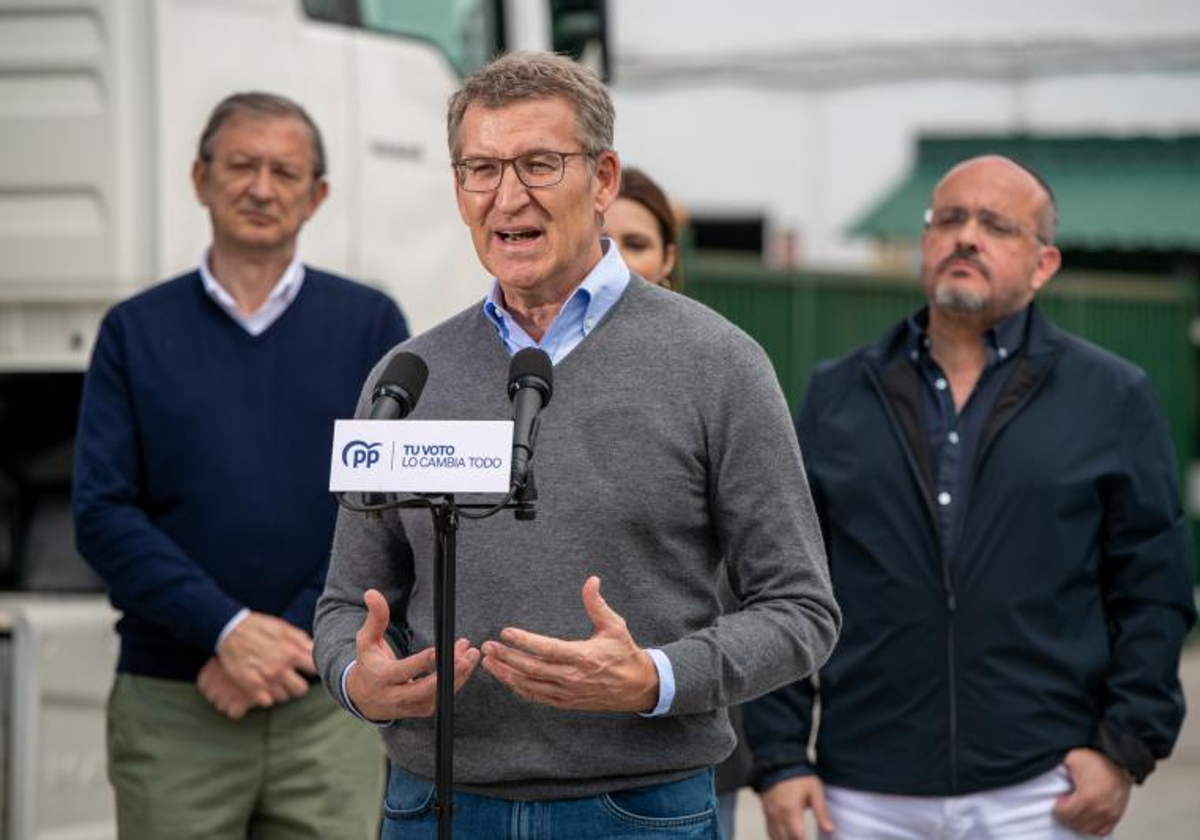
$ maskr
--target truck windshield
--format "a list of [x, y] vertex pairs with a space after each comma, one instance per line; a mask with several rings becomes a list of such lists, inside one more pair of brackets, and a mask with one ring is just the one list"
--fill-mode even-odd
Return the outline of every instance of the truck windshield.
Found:
[[[323, 0], [303, 0], [303, 8], [310, 18], [395, 36], [420, 39], [438, 47], [459, 75], [469, 75], [508, 47], [506, 0]], [[549, 27], [547, 47], [587, 64], [607, 80], [609, 76], [607, 9], [605, 0], [544, 0], [544, 10], [533, 19], [545, 18]]]
[[362, 0], [359, 9], [362, 27], [369, 30], [423, 39], [432, 42], [442, 50], [460, 75], [468, 75], [494, 57], [500, 44], [495, 3], [490, 0], [431, 0], [398, 3], [393, 0]]

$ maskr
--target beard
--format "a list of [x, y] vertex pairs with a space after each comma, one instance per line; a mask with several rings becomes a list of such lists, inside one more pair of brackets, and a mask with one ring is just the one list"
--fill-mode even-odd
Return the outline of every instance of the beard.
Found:
[[933, 303], [939, 308], [945, 311], [966, 315], [975, 315], [984, 312], [987, 308], [990, 302], [987, 295], [977, 292], [959, 288], [947, 283], [941, 283], [934, 288]]
[[968, 316], [980, 315], [988, 309], [992, 302], [989, 290], [974, 290], [960, 287], [955, 281], [953, 263], [964, 262], [974, 267], [987, 283], [991, 283], [992, 275], [990, 270], [980, 257], [975, 247], [958, 244], [953, 251], [931, 266], [924, 258], [928, 255], [923, 253], [922, 276], [923, 284], [927, 290], [932, 286], [931, 304], [945, 312]]

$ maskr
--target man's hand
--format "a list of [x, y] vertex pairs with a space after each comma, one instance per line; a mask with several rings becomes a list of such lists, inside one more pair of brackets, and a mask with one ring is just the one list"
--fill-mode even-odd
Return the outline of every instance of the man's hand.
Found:
[[1076, 748], [1067, 753], [1064, 762], [1074, 785], [1074, 790], [1059, 797], [1054, 805], [1054, 814], [1065, 826], [1082, 833], [1103, 836], [1112, 833], [1126, 810], [1133, 782], [1121, 768], [1104, 754], [1090, 748]]
[[303, 696], [310, 686], [301, 674], [316, 674], [312, 656], [312, 641], [308, 634], [280, 618], [252, 611], [223, 641], [217, 652], [225, 671], [252, 699], [256, 705], [266, 706]]
[[805, 827], [805, 812], [811, 808], [821, 831], [830, 834], [836, 830], [828, 812], [823, 784], [817, 776], [810, 775], [786, 779], [773, 785], [761, 794], [761, 801], [770, 840], [808, 840]]
[[506, 627], [501, 633], [501, 642], [487, 640], [482, 647], [484, 668], [525, 700], [559, 708], [594, 711], [650, 712], [657, 704], [659, 688], [657, 670], [651, 657], [632, 640], [624, 619], [609, 607], [600, 594], [600, 578], [592, 576], [585, 582], [582, 593], [584, 607], [594, 627], [593, 635], [585, 641], [565, 641]]
[[[360, 714], [374, 721], [387, 721], [405, 718], [430, 716], [436, 711], [436, 661], [433, 647], [402, 659], [398, 658], [383, 636], [389, 624], [390, 612], [387, 602], [379, 592], [372, 589], [363, 594], [368, 614], [356, 637], [356, 661], [346, 679], [346, 691], [349, 699]], [[458, 639], [455, 645], [455, 691], [460, 690], [473, 672], [480, 659], [480, 650], [471, 647], [466, 639]]]
[[239, 686], [227, 673], [218, 657], [213, 656], [205, 664], [197, 676], [197, 687], [206, 700], [220, 712], [233, 720], [241, 719], [252, 708], [256, 706], [252, 697]]

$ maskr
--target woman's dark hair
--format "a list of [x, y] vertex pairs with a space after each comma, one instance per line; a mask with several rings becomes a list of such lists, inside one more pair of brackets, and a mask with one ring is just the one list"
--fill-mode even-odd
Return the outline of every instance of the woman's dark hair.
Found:
[[674, 247], [675, 255], [674, 263], [666, 278], [666, 286], [675, 291], [680, 291], [683, 284], [680, 268], [680, 258], [678, 240], [678, 227], [674, 213], [666, 196], [659, 186], [643, 172], [635, 168], [623, 168], [618, 198], [626, 198], [637, 202], [645, 207], [657, 220], [663, 241], [664, 253], [670, 245]]

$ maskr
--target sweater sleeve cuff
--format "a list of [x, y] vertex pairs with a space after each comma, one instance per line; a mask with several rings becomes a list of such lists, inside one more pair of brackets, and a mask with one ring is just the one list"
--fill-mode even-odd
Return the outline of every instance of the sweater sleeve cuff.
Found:
[[379, 721], [371, 719], [362, 714], [355, 706], [348, 695], [347, 686], [348, 676], [351, 670], [356, 664], [356, 660], [350, 660], [340, 676], [338, 693], [342, 704], [350, 713], [359, 719], [382, 729], [390, 726], [395, 721]]
[[778, 783], [794, 778], [815, 775], [815, 769], [807, 764], [799, 764], [775, 768], [762, 773], [753, 780], [752, 785], [755, 791], [761, 794]]
[[1137, 784], [1141, 784], [1155, 768], [1156, 760], [1149, 747], [1137, 737], [1114, 726], [1106, 720], [1102, 720], [1099, 724], [1094, 738], [1090, 746], [1103, 754], [1126, 771]]
[[218, 591], [218, 595], [197, 604], [192, 614], [187, 621], [178, 628], [178, 636], [181, 640], [214, 653], [218, 652], [219, 645], [229, 636], [240, 622], [246, 619], [238, 617], [245, 608], [244, 605]]

